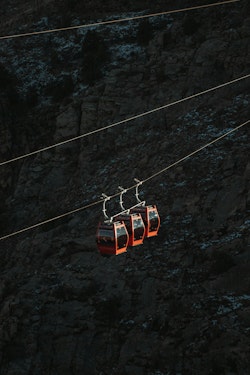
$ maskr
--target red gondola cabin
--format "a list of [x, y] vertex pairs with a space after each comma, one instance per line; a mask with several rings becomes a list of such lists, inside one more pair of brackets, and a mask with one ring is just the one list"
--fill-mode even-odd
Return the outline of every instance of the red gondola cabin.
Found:
[[124, 213], [125, 214], [120, 214], [113, 219], [117, 220], [122, 221], [125, 223], [129, 236], [129, 239], [128, 246], [136, 246], [142, 244], [145, 236], [145, 227], [141, 214], [137, 213], [126, 214]]
[[98, 226], [96, 238], [97, 246], [101, 254], [110, 255], [117, 255], [127, 251], [127, 248], [129, 240], [129, 236], [126, 227], [124, 223], [119, 221], [108, 223], [102, 223]]
[[157, 236], [160, 225], [160, 218], [157, 209], [155, 205], [150, 205], [148, 206], [141, 206], [135, 207], [130, 210], [130, 213], [137, 213], [141, 214], [143, 220], [145, 225], [145, 237], [148, 237]]

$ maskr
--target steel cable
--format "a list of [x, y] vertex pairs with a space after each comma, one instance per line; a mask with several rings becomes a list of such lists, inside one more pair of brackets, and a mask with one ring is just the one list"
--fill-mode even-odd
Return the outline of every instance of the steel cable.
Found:
[[[184, 161], [211, 145], [226, 137], [236, 131], [250, 123], [250, 119], [231, 130], [218, 137], [194, 151], [185, 156], [180, 159], [157, 172], [153, 174], [147, 178], [141, 181], [142, 184], [156, 177]], [[88, 204], [88, 205], [83, 206], [46, 220], [31, 226], [22, 229], [1, 237], [0, 236], [0, 241], [17, 235], [26, 232], [30, 230], [41, 226], [57, 220], [73, 214], [84, 210], [97, 205], [103, 203], [103, 199]], [[136, 184], [125, 189], [128, 191], [133, 189], [138, 185]], [[110, 199], [114, 198], [120, 195], [120, 192], [110, 196]]]
[[245, 79], [249, 78], [250, 74], [246, 75], [220, 85], [211, 88], [189, 96], [178, 100], [153, 109], [128, 118], [109, 125], [103, 127], [89, 132], [57, 143], [25, 154], [17, 157], [12, 158], [3, 162], [0, 162], [0, 166], [6, 165], [16, 161], [24, 159], [42, 152], [47, 151], [52, 149], [69, 143], [89, 136], [111, 128], [124, 124], [133, 120], [141, 118], [154, 113], [173, 106], [182, 103], [186, 101], [214, 91]]
[[211, 7], [216, 6], [229, 4], [241, 1], [242, 0], [228, 0], [211, 4], [196, 6], [181, 9], [155, 13], [144, 15], [124, 18], [122, 19], [118, 19], [103, 21], [87, 24], [66, 27], [47, 30], [39, 31], [10, 35], [0, 36], [0, 40], [12, 39], [21, 37], [25, 37], [52, 33], [79, 29], [99, 26], [110, 25], [117, 23], [119, 23], [137, 20], [165, 15], [189, 11], [194, 10], [202, 9]]

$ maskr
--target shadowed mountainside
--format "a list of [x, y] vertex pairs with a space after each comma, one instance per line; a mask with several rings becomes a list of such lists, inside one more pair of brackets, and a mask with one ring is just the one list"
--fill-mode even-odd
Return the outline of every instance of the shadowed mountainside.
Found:
[[[96, 226], [102, 216], [100, 205], [26, 233], [0, 242], [0, 375], [81, 374], [91, 375], [244, 374], [249, 373], [249, 321], [250, 295], [249, 260], [250, 196], [249, 125], [237, 132], [142, 186], [141, 195], [146, 202], [157, 204], [161, 217], [161, 228], [158, 236], [118, 257], [104, 258], [98, 254], [95, 243]], [[234, 5], [151, 19], [147, 22], [138, 22], [50, 36], [4, 41], [0, 47], [1, 100], [0, 113], [0, 161], [95, 129], [193, 94], [249, 73], [249, 43], [250, 29], [249, 6], [245, 0]], [[0, 228], [3, 235], [99, 199], [101, 193], [114, 194], [119, 186], [133, 186], [133, 177], [144, 179], [229, 130], [249, 120], [249, 79], [140, 119], [4, 167], [0, 168]], [[38, 9], [33, 2], [12, 1], [13, 20], [3, 13], [1, 31], [7, 24], [10, 31], [16, 22], [41, 29], [65, 23], [61, 12], [71, 5], [67, 24], [81, 20], [121, 14], [127, 16], [128, 3], [103, 2], [97, 13], [97, 2], [47, 2]], [[144, 0], [128, 10], [162, 10], [162, 2], [155, 2], [155, 8]], [[133, 192], [125, 195], [125, 206], [134, 203]], [[117, 201], [107, 207], [110, 213], [119, 210]], [[187, 1], [175, 3], [176, 8], [195, 4]]]

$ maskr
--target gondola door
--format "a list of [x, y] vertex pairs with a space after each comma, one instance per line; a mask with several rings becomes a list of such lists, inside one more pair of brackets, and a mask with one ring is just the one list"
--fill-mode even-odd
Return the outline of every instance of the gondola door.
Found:
[[139, 206], [135, 207], [130, 210], [131, 213], [137, 213], [141, 214], [141, 216], [144, 222], [145, 226], [145, 237], [152, 237], [157, 235], [160, 225], [160, 218], [157, 209], [155, 205], [151, 205], [149, 206]]
[[103, 223], [99, 224], [96, 237], [97, 246], [101, 254], [106, 255], [117, 255], [127, 251], [127, 249], [129, 238], [127, 230], [125, 224], [122, 222], [114, 222], [110, 223]]
[[125, 225], [129, 235], [129, 239], [128, 246], [136, 246], [142, 244], [145, 236], [145, 227], [144, 223], [140, 214], [136, 213], [130, 214], [119, 214], [116, 218], [115, 216], [115, 220], [123, 221]]

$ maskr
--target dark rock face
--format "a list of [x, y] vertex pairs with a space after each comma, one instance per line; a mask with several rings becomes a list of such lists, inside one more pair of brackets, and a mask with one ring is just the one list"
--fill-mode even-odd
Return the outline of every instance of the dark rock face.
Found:
[[[104, 258], [98, 254], [95, 243], [95, 230], [102, 213], [100, 205], [0, 242], [0, 375], [82, 374], [90, 375], [241, 374], [249, 374], [250, 247], [250, 198], [249, 125], [143, 185], [140, 194], [149, 203], [157, 204], [161, 218], [159, 237], [145, 240], [144, 244], [116, 257]], [[10, 42], [0, 47], [0, 61], [17, 75], [16, 89], [25, 104], [10, 103], [6, 90], [1, 93], [0, 120], [0, 160], [76, 136], [171, 102], [249, 73], [249, 4], [245, 1], [235, 4], [193, 13], [150, 20], [150, 33], [146, 43], [138, 44], [138, 25], [105, 29], [105, 42], [109, 47], [110, 58], [102, 68], [102, 77], [87, 87], [81, 80], [82, 61], [79, 52], [86, 34], [72, 36], [69, 43], [67, 36], [23, 41], [21, 47]], [[119, 184], [125, 187], [133, 185], [133, 177], [144, 179], [249, 119], [249, 79], [221, 90], [93, 135], [7, 166], [0, 167], [0, 236], [55, 216], [99, 199], [100, 193], [114, 194]], [[73, 93], [69, 89], [60, 94], [51, 87], [70, 75], [74, 86]], [[109, 15], [116, 11], [117, 4], [105, 2], [101, 11]], [[58, 5], [48, 0], [47, 5], [51, 12], [69, 5], [64, 1]], [[124, 206], [132, 205], [135, 199], [130, 191], [124, 198]], [[94, 1], [84, 5], [87, 19], [94, 10]], [[31, 12], [26, 25], [37, 24], [37, 14]], [[107, 207], [110, 214], [119, 210], [117, 201]], [[81, 6], [72, 2], [72, 20]], [[193, 5], [188, 2], [176, 2], [176, 8]], [[143, 2], [140, 9], [151, 9], [152, 3]], [[12, 0], [18, 10], [22, 2]], [[162, 9], [160, 1], [155, 3], [155, 9]]]

